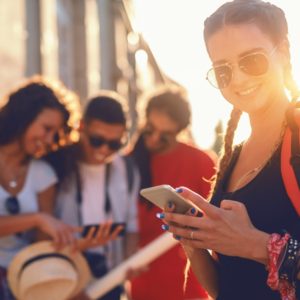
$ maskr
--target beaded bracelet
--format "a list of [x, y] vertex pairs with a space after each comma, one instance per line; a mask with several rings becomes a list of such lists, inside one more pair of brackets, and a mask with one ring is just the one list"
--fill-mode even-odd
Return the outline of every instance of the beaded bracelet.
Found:
[[[270, 288], [274, 290], [278, 290], [281, 294], [281, 298], [285, 300], [296, 300], [295, 287], [288, 281], [284, 279], [279, 278], [279, 274], [278, 272], [279, 268], [285, 264], [285, 258], [287, 254], [288, 248], [288, 242], [290, 239], [290, 235], [287, 233], [280, 235], [275, 233], [270, 236], [267, 247], [269, 258], [269, 262], [267, 268], [269, 272], [268, 275], [267, 283]], [[290, 276], [290, 269], [288, 269], [288, 273]]]
[[288, 241], [284, 257], [283, 258], [282, 262], [278, 270], [279, 276], [279, 280], [285, 280], [289, 282], [295, 287], [295, 283], [297, 275], [297, 267], [299, 258], [299, 254], [300, 244], [296, 239], [290, 238]]

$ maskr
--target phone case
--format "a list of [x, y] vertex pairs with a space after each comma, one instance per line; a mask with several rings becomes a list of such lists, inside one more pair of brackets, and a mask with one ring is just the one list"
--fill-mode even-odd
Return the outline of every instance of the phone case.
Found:
[[[85, 225], [81, 234], [84, 238], [88, 233], [89, 231], [92, 227], [96, 227], [96, 229], [93, 235], [93, 237], [95, 237], [99, 229], [99, 224], [92, 224], [88, 225]], [[119, 233], [118, 236], [124, 236], [125, 234], [126, 227], [126, 223], [121, 222], [119, 223], [112, 223], [110, 230], [110, 234], [111, 233], [116, 229], [116, 227], [120, 225], [124, 227], [123, 228]]]
[[148, 188], [142, 189], [140, 192], [141, 195], [154, 204], [162, 209], [167, 206], [169, 201], [173, 202], [175, 205], [175, 212], [178, 213], [186, 213], [190, 208], [194, 207], [196, 208], [194, 204], [188, 200], [185, 199], [178, 194], [175, 189], [168, 185], [158, 185], [160, 186], [156, 186]]

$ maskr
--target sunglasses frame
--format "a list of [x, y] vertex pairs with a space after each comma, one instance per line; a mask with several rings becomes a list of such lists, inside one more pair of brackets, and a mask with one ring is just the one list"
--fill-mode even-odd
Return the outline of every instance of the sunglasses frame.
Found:
[[[117, 151], [122, 148], [125, 144], [126, 143], [122, 143], [122, 139], [108, 140], [103, 137], [99, 135], [91, 135], [87, 134], [87, 136], [90, 146], [95, 149], [102, 147], [103, 145], [107, 145], [112, 151]], [[97, 141], [95, 144], [95, 140], [98, 140], [98, 144]], [[94, 139], [94, 143], [93, 141]]]
[[[213, 66], [207, 71], [206, 75], [206, 79], [214, 88], [221, 89], [228, 87], [233, 78], [234, 74], [233, 70], [233, 66], [238, 66], [238, 68], [246, 74], [250, 76], [258, 77], [263, 75], [266, 74], [269, 68], [270, 63], [270, 59], [274, 54], [279, 46], [274, 46], [270, 52], [266, 53], [262, 51], [257, 51], [250, 53], [244, 55], [244, 56], [240, 57], [236, 63], [232, 63], [228, 62], [215, 66]], [[255, 56], [257, 55], [261, 55], [265, 57], [267, 64], [266, 70], [260, 74], [256, 75], [254, 75], [246, 71], [241, 65], [241, 61], [248, 57]], [[210, 73], [215, 74], [216, 74], [215, 69], [224, 66], [225, 66], [229, 68], [231, 72], [230, 73], [230, 79], [227, 84], [221, 87], [217, 84], [217, 80], [215, 75], [213, 75], [216, 80], [216, 85], [213, 80], [211, 80], [209, 75]]]
[[[160, 140], [161, 143], [165, 144], [169, 144], [171, 139], [173, 139], [179, 133], [177, 132], [159, 132]], [[144, 128], [143, 133], [143, 135], [150, 136], [157, 130], [153, 128], [152, 129], [148, 128]]]

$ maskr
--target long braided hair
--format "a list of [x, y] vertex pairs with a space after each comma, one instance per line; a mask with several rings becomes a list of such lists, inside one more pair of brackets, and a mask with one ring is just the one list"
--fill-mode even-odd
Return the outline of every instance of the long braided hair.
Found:
[[[255, 24], [262, 32], [268, 36], [275, 45], [285, 42], [289, 50], [288, 30], [287, 22], [283, 10], [273, 4], [259, 0], [236, 0], [234, 1], [225, 3], [221, 6], [209, 17], [204, 21], [204, 38], [207, 48], [207, 43], [210, 37], [224, 26], [226, 25], [249, 24]], [[227, 125], [227, 127], [224, 139], [222, 155], [220, 161], [218, 171], [212, 183], [211, 197], [216, 190], [231, 160], [233, 151], [233, 142], [234, 134], [239, 122], [242, 112], [234, 107]], [[299, 90], [292, 76], [292, 68], [289, 57], [288, 64], [284, 67], [284, 83], [286, 88], [290, 93], [292, 101], [295, 101], [299, 95]]]

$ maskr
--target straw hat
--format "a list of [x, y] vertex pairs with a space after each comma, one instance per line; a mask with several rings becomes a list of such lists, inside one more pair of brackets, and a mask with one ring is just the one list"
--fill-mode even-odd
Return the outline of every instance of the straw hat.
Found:
[[65, 300], [74, 296], [84, 288], [88, 282], [91, 276], [87, 263], [81, 253], [72, 251], [69, 246], [59, 251], [55, 250], [51, 241], [42, 241], [31, 245], [25, 248], [16, 255], [9, 266], [8, 271], [8, 279], [9, 285], [15, 297], [20, 300]]

